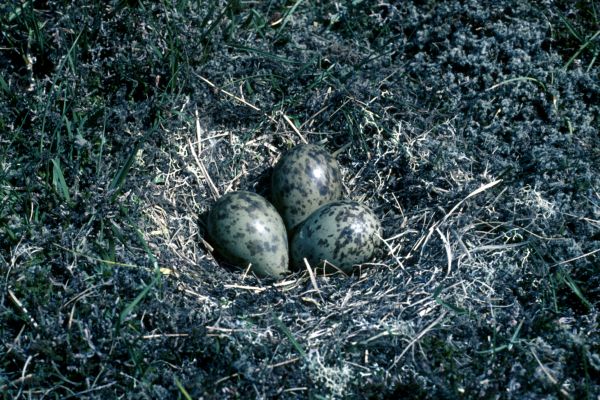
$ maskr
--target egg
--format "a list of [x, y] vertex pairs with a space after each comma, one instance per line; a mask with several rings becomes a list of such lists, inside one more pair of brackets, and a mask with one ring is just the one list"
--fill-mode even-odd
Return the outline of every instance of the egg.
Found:
[[272, 176], [271, 194], [274, 205], [280, 213], [287, 229], [291, 231], [303, 221], [314, 211], [322, 205], [340, 198], [342, 194], [342, 182], [340, 170], [336, 159], [319, 146], [311, 144], [302, 144], [296, 146], [284, 155], [278, 162], [274, 168]]
[[288, 242], [286, 230], [282, 220], [276, 209], [265, 199], [260, 195], [245, 191], [238, 191], [226, 194], [217, 200], [208, 214], [206, 224], [211, 243], [224, 259], [234, 265], [245, 268], [251, 263], [251, 269], [258, 277], [271, 277], [278, 278], [288, 272]]
[[323, 205], [309, 216], [302, 224], [292, 239], [290, 246], [290, 253], [293, 267], [303, 267], [303, 258], [306, 258], [312, 267], [321, 266], [325, 260], [347, 273], [351, 272], [354, 265], [370, 261], [381, 242], [381, 224], [373, 212], [366, 206], [356, 201], [340, 200]]

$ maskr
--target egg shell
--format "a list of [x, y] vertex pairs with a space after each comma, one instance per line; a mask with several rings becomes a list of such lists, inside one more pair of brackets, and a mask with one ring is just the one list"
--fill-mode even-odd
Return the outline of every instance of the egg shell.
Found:
[[321, 266], [325, 260], [347, 273], [351, 273], [353, 266], [370, 261], [381, 242], [381, 225], [377, 217], [367, 206], [355, 201], [341, 200], [324, 205], [311, 214], [302, 224], [292, 239], [290, 249], [292, 266], [303, 268], [303, 258], [307, 258], [309, 264], [313, 267]]
[[342, 194], [342, 180], [339, 166], [335, 158], [322, 148], [312, 144], [302, 144], [296, 146], [288, 152], [282, 156], [274, 168], [272, 176], [272, 199], [274, 205], [280, 213], [287, 228], [290, 232], [309, 216], [313, 212], [322, 205], [340, 198]]
[[286, 230], [282, 220], [276, 209], [263, 197], [255, 193], [244, 191], [239, 191], [226, 194], [217, 201], [209, 212], [207, 219], [207, 229], [212, 244], [221, 256], [229, 262], [242, 268], [246, 268], [251, 263], [251, 269], [257, 276], [278, 278], [288, 272], [288, 242]]

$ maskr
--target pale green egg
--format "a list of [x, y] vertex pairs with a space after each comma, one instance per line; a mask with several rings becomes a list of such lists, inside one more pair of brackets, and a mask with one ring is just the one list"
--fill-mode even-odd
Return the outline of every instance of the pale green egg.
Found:
[[272, 197], [274, 205], [280, 213], [287, 228], [290, 232], [310, 215], [314, 211], [322, 205], [340, 198], [342, 194], [342, 180], [339, 166], [335, 158], [319, 146], [311, 144], [302, 144], [296, 146], [285, 154], [281, 158], [274, 168], [272, 178]]
[[304, 257], [312, 267], [322, 266], [325, 260], [347, 273], [352, 271], [353, 266], [370, 261], [374, 255], [381, 242], [381, 225], [377, 217], [367, 206], [355, 201], [343, 200], [326, 204], [315, 211], [303, 222], [291, 241], [290, 252], [293, 267], [302, 268]]
[[251, 263], [251, 270], [258, 276], [279, 278], [288, 272], [288, 242], [286, 230], [282, 220], [276, 209], [260, 195], [244, 191], [237, 191], [222, 196], [214, 205], [208, 214], [207, 227], [211, 243], [223, 258], [229, 262], [241, 268], [245, 268]]

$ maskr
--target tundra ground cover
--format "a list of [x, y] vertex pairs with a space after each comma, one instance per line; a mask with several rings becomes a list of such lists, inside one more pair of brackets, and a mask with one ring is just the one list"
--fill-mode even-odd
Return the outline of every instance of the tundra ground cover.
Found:
[[[596, 399], [600, 392], [600, 263], [599, 22], [597, 1], [444, 1], [383, 3], [367, 1], [114, 1], [51, 1], [3, 2], [0, 9], [0, 388], [4, 398], [413, 398]], [[242, 188], [268, 195], [270, 168], [285, 150], [302, 141], [318, 143], [338, 155], [345, 181], [345, 196], [368, 204], [382, 221], [386, 244], [376, 259], [349, 277], [297, 273], [276, 284], [219, 265], [204, 240], [199, 218], [221, 194]]]

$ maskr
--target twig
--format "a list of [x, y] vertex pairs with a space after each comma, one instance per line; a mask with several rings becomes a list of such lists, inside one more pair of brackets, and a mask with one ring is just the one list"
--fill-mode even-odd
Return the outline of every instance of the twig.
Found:
[[452, 265], [452, 261], [453, 257], [451, 246], [447, 235], [445, 235], [438, 229], [440, 228], [436, 228], [436, 231], [439, 235], [444, 244], [445, 250], [446, 250], [447, 260], [447, 268], [446, 276], [447, 278], [450, 274]]
[[430, 331], [446, 316], [447, 312], [445, 311], [422, 331], [412, 340], [409, 343], [405, 349], [397, 356], [395, 358], [393, 363], [389, 369], [393, 369], [396, 365], [409, 349], [413, 347], [415, 343], [416, 343]]
[[76, 393], [66, 397], [63, 399], [77, 398], [81, 398], [82, 395], [101, 390], [114, 386], [117, 382], [111, 382], [109, 383], [104, 385], [93, 387], [89, 389], [79, 392]]
[[28, 319], [35, 329], [37, 329], [40, 327], [28, 311], [24, 306], [19, 300], [11, 289], [8, 289], [8, 293], [11, 300], [15, 305]]
[[30, 379], [33, 377], [33, 374], [28, 374], [24, 376], [22, 376], [12, 381], [8, 384], [3, 384], [5, 385], [0, 386], [0, 391], [5, 391], [8, 387], [9, 385], [14, 386], [18, 385], [16, 384], [21, 384]]
[[[198, 77], [212, 88], [232, 98], [258, 112], [263, 112], [260, 108], [252, 104], [240, 97], [230, 92], [225, 90], [218, 87], [213, 83], [207, 79], [197, 74]], [[283, 117], [286, 122], [291, 128], [299, 137], [303, 143], [309, 143], [287, 115], [283, 114]], [[263, 114], [271, 121], [275, 121], [273, 117], [268, 115], [265, 113]], [[304, 124], [300, 125], [303, 126]]]
[[502, 182], [502, 178], [494, 181], [487, 184], [481, 186], [477, 189], [472, 192], [459, 202], [446, 214], [442, 220], [442, 222], [445, 222], [463, 203], [470, 198], [475, 196], [482, 192], [487, 190], [493, 187], [499, 183]]
[[396, 256], [395, 251], [395, 249], [387, 242], [393, 240], [392, 238], [385, 239], [380, 235], [376, 232], [375, 234], [387, 248], [389, 250], [388, 251], [387, 255], [392, 256], [400, 268], [400, 269], [404, 270], [404, 266], [401, 260]]
[[218, 385], [232, 378], [239, 376], [239, 374], [238, 373], [234, 373], [234, 374], [224, 377], [216, 381], [215, 384]]
[[[529, 350], [530, 350], [536, 361], [542, 370], [544, 374], [545, 374], [552, 384], [557, 385], [559, 384], [557, 380], [556, 379], [547, 368], [543, 364], [537, 355], [534, 349], [530, 346]], [[574, 398], [562, 387], [561, 386], [560, 391], [566, 398], [570, 399]]]
[[259, 293], [264, 291], [267, 289], [260, 287], [243, 285], [231, 284], [227, 284], [223, 286], [226, 288], [231, 288], [235, 289], [250, 290], [256, 292], [254, 293]]
[[268, 369], [269, 368], [273, 369], [279, 367], [296, 362], [302, 359], [299, 357], [295, 357], [278, 363], [268, 365]]
[[189, 335], [184, 333], [180, 334], [178, 333], [174, 333], [172, 334], [157, 334], [145, 335], [141, 337], [144, 339], [152, 339], [161, 338], [180, 337], [188, 337]]
[[308, 143], [308, 142], [301, 133], [291, 120], [286, 114], [282, 114], [284, 119], [295, 133], [299, 136], [303, 143]]
[[459, 202], [443, 217], [441, 221], [435, 222], [429, 229], [428, 233], [422, 243], [418, 243], [421, 245], [421, 256], [423, 253], [426, 245], [434, 231], [438, 229], [438, 227], [447, 221], [453, 213], [469, 199], [477, 195], [482, 192], [487, 190], [493, 187], [502, 181], [502, 178], [494, 181], [487, 184], [481, 186], [472, 192]]
[[232, 98], [240, 102], [256, 111], [260, 111], [262, 110], [258, 107], [252, 104], [237, 96], [232, 93], [225, 90], [217, 87], [217, 86], [207, 79], [199, 75], [197, 75], [200, 79], [206, 83], [211, 87]]
[[600, 248], [598, 249], [597, 249], [582, 255], [566, 260], [553, 264], [552, 267], [565, 264], [570, 263], [579, 259], [587, 257], [596, 253], [600, 252]]
[[530, 351], [534, 357], [540, 367], [544, 373], [551, 382], [552, 384], [556, 385], [559, 383], [556, 379], [544, 365], [538, 357], [534, 349], [530, 347]]
[[202, 174], [206, 180], [208, 186], [210, 190], [214, 200], [219, 199], [219, 192], [216, 186], [212, 180], [200, 157], [201, 155], [201, 135], [202, 129], [200, 125], [198, 111], [196, 108], [195, 112], [196, 132], [197, 139], [198, 155], [194, 150], [192, 144], [190, 143], [191, 152]]
[[323, 300], [320, 289], [318, 287], [315, 275], [307, 259], [305, 257], [303, 260], [310, 277], [311, 282], [315, 290], [318, 294], [321, 299], [322, 300]]

